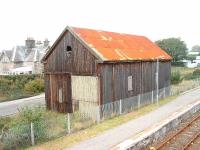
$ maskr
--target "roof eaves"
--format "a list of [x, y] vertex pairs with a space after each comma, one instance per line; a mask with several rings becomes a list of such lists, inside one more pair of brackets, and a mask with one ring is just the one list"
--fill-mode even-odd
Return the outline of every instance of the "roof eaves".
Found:
[[81, 38], [73, 31], [72, 27], [68, 26], [67, 26], [60, 35], [51, 47], [46, 53], [41, 60], [42, 63], [44, 63], [46, 59], [52, 51], [53, 49], [57, 44], [61, 38], [62, 38], [66, 31], [69, 31], [72, 35], [76, 37], [77, 40], [90, 50], [91, 53], [99, 59], [101, 60], [99, 61], [103, 61], [107, 59], [105, 58], [93, 48], [92, 48]]
[[56, 40], [54, 43], [49, 49], [46, 53], [41, 60], [42, 63], [44, 63], [46, 59], [52, 51], [53, 49], [57, 44], [65, 33], [68, 29], [67, 30], [67, 26]]

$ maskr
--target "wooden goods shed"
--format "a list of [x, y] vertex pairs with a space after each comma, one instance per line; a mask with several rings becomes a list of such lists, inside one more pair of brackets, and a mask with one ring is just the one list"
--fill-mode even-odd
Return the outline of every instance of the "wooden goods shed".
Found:
[[143, 93], [150, 92], [156, 89], [156, 62], [159, 58], [159, 89], [170, 86], [171, 57], [152, 42], [147, 37], [118, 33], [96, 30], [72, 27], [66, 27], [64, 30], [43, 58], [45, 77], [45, 95], [47, 108], [61, 112], [73, 112], [75, 104], [78, 107], [90, 109], [88, 104], [93, 105], [102, 105], [134, 96]]

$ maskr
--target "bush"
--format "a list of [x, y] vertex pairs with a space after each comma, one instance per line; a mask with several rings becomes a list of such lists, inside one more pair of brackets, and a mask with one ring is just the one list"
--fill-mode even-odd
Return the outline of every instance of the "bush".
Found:
[[185, 75], [184, 78], [186, 80], [191, 80], [195, 79], [195, 78], [192, 73], [189, 73]]
[[184, 77], [185, 80], [191, 80], [195, 79], [200, 78], [200, 69], [197, 69], [193, 71], [193, 73], [186, 74]]
[[12, 83], [10, 80], [3, 78], [1, 79], [0, 80], [0, 92], [4, 94], [8, 94], [9, 90], [10, 90]]
[[[43, 82], [44, 76], [42, 75], [10, 75], [6, 76], [0, 76], [0, 101], [4, 101], [9, 100], [23, 98], [31, 96], [44, 91], [44, 80]], [[25, 91], [25, 85], [29, 83], [29, 85], [31, 81], [33, 81], [35, 82], [31, 83], [34, 87], [30, 87], [32, 86], [30, 84], [28, 88], [27, 86], [27, 91]], [[36, 81], [34, 81], [35, 79]]]
[[20, 110], [19, 116], [15, 117], [11, 122], [8, 129], [2, 135], [2, 139], [1, 139], [7, 150], [8, 149], [18, 149], [16, 148], [27, 146], [31, 144], [30, 125], [32, 123], [33, 123], [35, 140], [40, 140], [47, 139], [47, 133], [48, 127], [46, 123], [45, 125], [45, 117], [44, 119], [45, 113], [45, 109], [41, 107], [37, 107], [33, 109], [27, 107]]
[[171, 83], [173, 84], [177, 84], [181, 82], [182, 82], [182, 80], [181, 76], [180, 71], [174, 71], [176, 72], [172, 72], [171, 75]]
[[195, 76], [200, 77], [200, 69], [197, 69], [193, 71], [193, 76]]
[[[11, 118], [9, 117], [2, 117], [4, 118], [0, 118], [0, 130], [1, 132], [4, 128], [8, 127], [11, 121]], [[1, 134], [1, 133], [0, 132], [0, 134]]]
[[29, 81], [29, 82], [25, 84], [24, 90], [29, 93], [39, 93], [44, 92], [44, 80], [42, 79], [34, 79], [36, 80]]

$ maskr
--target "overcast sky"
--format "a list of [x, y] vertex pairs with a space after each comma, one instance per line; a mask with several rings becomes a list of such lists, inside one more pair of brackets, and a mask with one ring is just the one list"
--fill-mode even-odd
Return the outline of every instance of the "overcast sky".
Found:
[[200, 44], [200, 0], [97, 0], [24, 0], [0, 0], [0, 50], [11, 48], [16, 45], [24, 45], [24, 40], [28, 37], [32, 37], [39, 40], [44, 40], [44, 38], [48, 38], [52, 44], [66, 26], [67, 25], [90, 28], [112, 31], [146, 36], [154, 41], [160, 39], [171, 37], [179, 37], [186, 42], [189, 48], [196, 44]]

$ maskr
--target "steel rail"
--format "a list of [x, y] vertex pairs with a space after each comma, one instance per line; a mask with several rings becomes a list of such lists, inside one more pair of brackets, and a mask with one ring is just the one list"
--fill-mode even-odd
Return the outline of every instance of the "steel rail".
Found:
[[178, 136], [180, 134], [193, 124], [193, 122], [194, 122], [200, 118], [200, 114], [199, 112], [199, 115], [198, 115], [195, 117], [188, 123], [179, 130], [167, 138], [166, 140], [156, 147], [156, 150], [159, 150], [169, 143], [170, 143], [170, 141], [174, 140], [176, 136]]
[[182, 149], [183, 150], [187, 150], [189, 148], [192, 143], [194, 143], [195, 140], [199, 137], [200, 137], [200, 132], [199, 132], [193, 136], [190, 140]]

